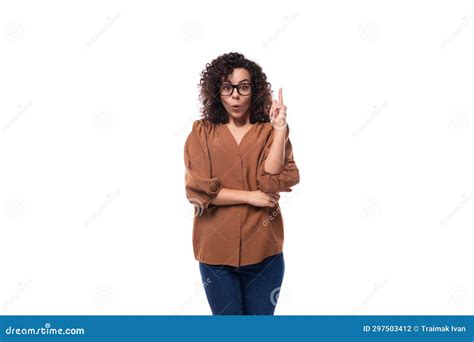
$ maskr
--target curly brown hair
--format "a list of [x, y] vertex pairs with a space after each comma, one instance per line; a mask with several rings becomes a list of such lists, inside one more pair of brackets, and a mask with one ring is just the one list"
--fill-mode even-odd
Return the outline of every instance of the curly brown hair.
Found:
[[207, 63], [205, 68], [201, 73], [199, 98], [202, 105], [201, 112], [201, 116], [214, 123], [229, 123], [229, 116], [220, 99], [219, 89], [223, 77], [227, 77], [232, 73], [235, 68], [244, 68], [248, 70], [251, 76], [252, 88], [252, 95], [250, 107], [250, 122], [253, 124], [257, 122], [270, 122], [269, 112], [272, 103], [271, 88], [271, 83], [267, 82], [267, 78], [261, 67], [256, 63], [245, 58], [244, 55], [236, 52], [231, 52], [222, 55], [214, 59], [211, 63]]

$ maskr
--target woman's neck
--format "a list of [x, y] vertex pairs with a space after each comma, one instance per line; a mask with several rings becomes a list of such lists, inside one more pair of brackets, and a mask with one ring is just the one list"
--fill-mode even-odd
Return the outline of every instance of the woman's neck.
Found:
[[246, 115], [239, 119], [235, 119], [231, 116], [229, 116], [229, 121], [228, 125], [234, 126], [237, 127], [243, 127], [248, 125], [249, 123], [250, 125], [250, 120], [248, 115]]

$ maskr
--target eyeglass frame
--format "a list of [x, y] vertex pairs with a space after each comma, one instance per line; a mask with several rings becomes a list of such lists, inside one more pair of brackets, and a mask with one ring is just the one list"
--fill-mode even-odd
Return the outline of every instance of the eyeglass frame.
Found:
[[[230, 83], [224, 83], [220, 84], [219, 89], [219, 94], [222, 96], [231, 96], [236, 88], [239, 95], [244, 96], [250, 96], [252, 93], [252, 89], [254, 85], [252, 82], [245, 82], [247, 83], [242, 83], [235, 85], [234, 85]], [[245, 95], [241, 94], [238, 87], [242, 85], [250, 85], [251, 91], [249, 94]], [[230, 94], [226, 95], [221, 94], [221, 89], [220, 89], [223, 85], [227, 85], [232, 87], [232, 90]]]

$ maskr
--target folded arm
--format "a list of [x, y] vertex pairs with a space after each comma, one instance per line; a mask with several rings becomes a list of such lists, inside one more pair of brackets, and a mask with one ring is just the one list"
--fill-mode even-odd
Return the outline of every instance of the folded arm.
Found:
[[264, 149], [263, 156], [259, 164], [257, 172], [257, 179], [258, 189], [267, 192], [274, 192], [283, 191], [299, 183], [300, 178], [299, 171], [293, 157], [292, 145], [289, 136], [289, 125], [284, 129], [273, 129]]

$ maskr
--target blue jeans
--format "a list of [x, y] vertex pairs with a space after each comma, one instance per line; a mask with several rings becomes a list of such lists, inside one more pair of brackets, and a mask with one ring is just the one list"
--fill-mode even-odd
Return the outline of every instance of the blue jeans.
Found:
[[266, 258], [262, 261], [255, 264], [236, 267], [225, 265], [211, 265], [199, 262], [199, 266], [205, 292], [213, 315], [273, 315], [277, 302], [285, 270], [283, 252]]

